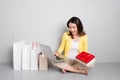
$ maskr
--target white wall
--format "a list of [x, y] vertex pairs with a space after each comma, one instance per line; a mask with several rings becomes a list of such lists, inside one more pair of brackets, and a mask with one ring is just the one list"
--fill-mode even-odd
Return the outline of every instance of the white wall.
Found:
[[44, 44], [51, 46], [53, 53], [58, 48], [62, 33], [67, 29], [66, 24], [66, 23], [70, 17], [75, 16], [79, 17], [83, 23], [86, 32], [89, 38], [89, 52], [93, 53], [97, 56], [96, 57], [98, 63], [104, 63], [109, 62], [107, 63], [116, 62], [120, 62], [120, 57], [119, 59], [120, 53], [120, 47], [119, 43], [120, 39], [119, 33], [120, 27], [120, 5], [119, 7], [120, 0], [0, 0], [0, 63], [11, 63], [12, 61], [12, 44], [14, 41], [14, 36], [17, 35], [21, 37], [25, 40], [29, 42], [30, 41], [36, 41], [36, 40]]

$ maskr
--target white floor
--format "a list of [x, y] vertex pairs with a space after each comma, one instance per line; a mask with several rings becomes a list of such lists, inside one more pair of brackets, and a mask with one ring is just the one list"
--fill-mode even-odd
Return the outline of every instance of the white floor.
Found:
[[59, 69], [58, 69], [54, 67], [50, 66], [48, 71], [14, 71], [12, 67], [12, 64], [0, 64], [0, 80], [120, 80], [120, 63], [105, 63], [107, 64], [103, 63], [105, 64], [96, 64], [96, 65], [93, 69], [89, 71], [89, 75], [88, 76], [80, 74], [67, 72], [66, 74], [62, 74]]

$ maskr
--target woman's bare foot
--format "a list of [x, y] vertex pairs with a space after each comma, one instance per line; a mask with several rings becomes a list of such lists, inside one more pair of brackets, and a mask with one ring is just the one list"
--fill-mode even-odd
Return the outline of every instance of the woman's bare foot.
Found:
[[88, 70], [86, 68], [85, 71], [83, 74], [88, 75]]
[[65, 69], [61, 69], [62, 73], [65, 74], [66, 72], [66, 70]]

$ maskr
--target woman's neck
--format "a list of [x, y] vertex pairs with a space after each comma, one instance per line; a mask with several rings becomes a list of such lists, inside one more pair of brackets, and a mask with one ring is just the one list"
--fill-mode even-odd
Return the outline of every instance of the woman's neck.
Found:
[[73, 35], [74, 39], [72, 40], [79, 41], [80, 37], [79, 35]]

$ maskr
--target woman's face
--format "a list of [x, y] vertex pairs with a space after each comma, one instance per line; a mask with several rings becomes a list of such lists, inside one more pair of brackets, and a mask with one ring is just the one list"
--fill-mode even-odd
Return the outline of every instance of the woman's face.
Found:
[[77, 35], [78, 31], [77, 29], [77, 25], [74, 23], [69, 23], [69, 30], [72, 34], [73, 35]]

